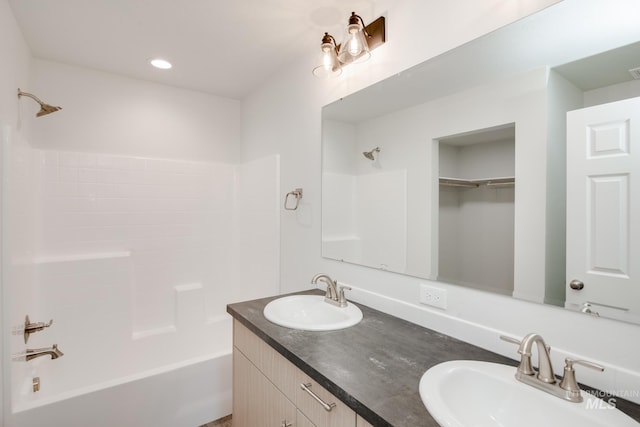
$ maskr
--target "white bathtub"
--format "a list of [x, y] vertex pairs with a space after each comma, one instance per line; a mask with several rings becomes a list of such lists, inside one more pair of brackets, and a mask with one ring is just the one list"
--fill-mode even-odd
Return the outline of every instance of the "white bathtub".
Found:
[[47, 396], [45, 390], [35, 399], [16, 406], [10, 417], [11, 421], [6, 427], [37, 427], [42, 426], [87, 427], [196, 427], [231, 413], [232, 380], [231, 375], [231, 352], [226, 352], [182, 362], [112, 381], [57, 395]]
[[[64, 426], [121, 427], [196, 427], [231, 413], [231, 317], [225, 313], [213, 318], [205, 315], [203, 289], [199, 284], [174, 286], [174, 321], [167, 327], [144, 331], [132, 331], [131, 253], [126, 252], [88, 254], [80, 256], [37, 258], [33, 263], [37, 278], [36, 293], [40, 302], [32, 319], [56, 319], [51, 327], [30, 337], [26, 345], [20, 336], [12, 336], [15, 354], [27, 348], [49, 347], [56, 342], [64, 355], [54, 360], [46, 356], [27, 361], [15, 359], [12, 363], [12, 391], [11, 412], [6, 427]], [[34, 392], [32, 384], [35, 377], [40, 378], [40, 390]]]

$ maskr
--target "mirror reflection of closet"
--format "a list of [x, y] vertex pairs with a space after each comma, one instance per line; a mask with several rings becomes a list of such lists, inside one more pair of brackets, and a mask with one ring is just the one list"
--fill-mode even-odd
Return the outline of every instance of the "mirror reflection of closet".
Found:
[[437, 139], [439, 170], [438, 267], [437, 279], [444, 282], [462, 284], [511, 295], [514, 287], [514, 207], [515, 173], [515, 124], [508, 124], [457, 135]]

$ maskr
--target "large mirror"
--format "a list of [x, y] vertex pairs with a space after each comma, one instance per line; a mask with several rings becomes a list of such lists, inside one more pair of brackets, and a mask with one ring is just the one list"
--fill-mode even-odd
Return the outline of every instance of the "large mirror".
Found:
[[[328, 105], [322, 111], [322, 257], [427, 279], [488, 290], [522, 299], [570, 308], [584, 313], [634, 322], [640, 321], [640, 282], [629, 273], [629, 265], [640, 258], [639, 243], [630, 238], [635, 227], [627, 196], [599, 197], [604, 207], [584, 206], [583, 211], [598, 212], [598, 220], [588, 217], [592, 238], [587, 238], [584, 266], [577, 260], [578, 272], [568, 262], [576, 245], [567, 245], [567, 223], [581, 223], [567, 216], [567, 189], [577, 188], [566, 180], [585, 180], [584, 176], [566, 173], [577, 149], [567, 146], [567, 113], [640, 96], [640, 71], [629, 71], [640, 66], [640, 27], [636, 21], [640, 8], [635, 1], [592, 2], [567, 0]], [[608, 128], [591, 132], [599, 137], [595, 144], [608, 156], [617, 145], [617, 136], [629, 136]], [[605, 278], [596, 297], [588, 275], [593, 273]], [[622, 186], [608, 183], [593, 185], [592, 193]], [[624, 285], [612, 286], [608, 278], [628, 278]], [[634, 183], [630, 197], [640, 197]], [[619, 210], [606, 211], [615, 201]], [[574, 208], [568, 215], [581, 215]]]

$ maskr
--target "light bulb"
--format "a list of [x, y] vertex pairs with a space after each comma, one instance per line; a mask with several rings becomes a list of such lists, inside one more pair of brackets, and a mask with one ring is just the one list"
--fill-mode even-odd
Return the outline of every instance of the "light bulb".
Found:
[[362, 52], [363, 48], [358, 37], [359, 25], [350, 25], [348, 29], [348, 36], [345, 41], [346, 45], [346, 49], [349, 54], [355, 58]]
[[342, 70], [340, 62], [338, 60], [335, 49], [335, 45], [331, 42], [321, 44], [321, 53], [318, 62], [319, 65], [314, 68], [312, 72], [317, 77], [324, 78], [335, 77], [341, 74]]
[[343, 43], [340, 46], [338, 54], [338, 59], [343, 63], [347, 63], [362, 62], [366, 60], [370, 57], [369, 47], [357, 15], [353, 14], [347, 27], [347, 33]]

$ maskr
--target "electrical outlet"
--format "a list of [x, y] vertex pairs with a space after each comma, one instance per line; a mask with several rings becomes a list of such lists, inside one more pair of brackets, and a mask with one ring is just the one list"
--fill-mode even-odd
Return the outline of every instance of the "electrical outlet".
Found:
[[424, 284], [420, 284], [420, 294], [419, 303], [443, 309], [446, 309], [446, 290], [444, 289]]

